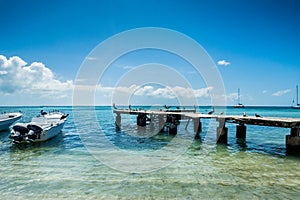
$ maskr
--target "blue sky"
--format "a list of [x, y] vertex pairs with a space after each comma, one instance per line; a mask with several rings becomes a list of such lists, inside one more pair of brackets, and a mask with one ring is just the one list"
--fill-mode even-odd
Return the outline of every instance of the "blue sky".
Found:
[[[97, 1], [87, 0], [83, 1], [33, 0], [20, 1], [16, 0], [0, 0], [1, 9], [0, 16], [1, 27], [0, 36], [0, 55], [4, 56], [11, 67], [30, 67], [32, 74], [25, 70], [27, 74], [32, 80], [21, 87], [6, 80], [9, 76], [12, 81], [13, 75], [8, 76], [13, 70], [9, 72], [4, 70], [3, 64], [0, 75], [0, 105], [35, 105], [48, 104], [52, 105], [71, 104], [72, 87], [81, 64], [88, 55], [99, 43], [116, 34], [131, 29], [145, 27], [159, 27], [171, 29], [182, 33], [194, 39], [206, 50], [218, 67], [223, 80], [229, 106], [235, 103], [237, 88], [241, 88], [241, 99], [245, 105], [290, 105], [294, 95], [295, 85], [300, 83], [300, 36], [300, 1], [294, 0], [236, 0], [174, 1], [170, 0], [150, 1]], [[130, 55], [126, 58], [120, 59], [107, 76], [117, 80], [117, 74], [124, 73], [135, 65], [154, 60], [146, 58], [155, 54], [145, 52], [138, 56]], [[195, 90], [208, 87], [200, 77], [188, 76]], [[99, 104], [106, 104], [110, 103], [103, 94], [98, 94]], [[174, 62], [164, 61], [179, 71], [184, 64], [180, 66]], [[198, 100], [204, 104], [209, 104], [209, 98], [204, 96]], [[113, 87], [110, 81], [100, 83], [106, 87]], [[231, 64], [226, 65], [217, 65], [221, 59]], [[13, 55], [21, 59], [15, 62], [9, 60]], [[169, 57], [164, 55], [157, 62], [163, 61]], [[162, 98], [159, 102], [174, 103]], [[46, 81], [54, 83], [44, 87]], [[34, 84], [35, 91], [28, 92]], [[142, 97], [136, 103], [143, 102]], [[27, 81], [24, 77], [19, 80]], [[63, 88], [61, 92], [58, 88]]]

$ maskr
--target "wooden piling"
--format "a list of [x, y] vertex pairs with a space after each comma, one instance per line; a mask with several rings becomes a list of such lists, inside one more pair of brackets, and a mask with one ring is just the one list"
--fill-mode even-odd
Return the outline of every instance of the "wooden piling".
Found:
[[154, 121], [155, 119], [154, 114], [150, 114], [150, 130], [153, 130], [154, 128]]
[[246, 139], [246, 126], [243, 124], [237, 124], [236, 127], [236, 138], [241, 139]]
[[177, 135], [177, 124], [173, 123], [171, 123], [168, 128], [168, 133], [171, 135]]
[[300, 128], [291, 128], [291, 130], [290, 135], [286, 135], [286, 153], [289, 154], [300, 154], [300, 139], [299, 132]]
[[191, 119], [192, 118], [189, 118], [185, 127], [185, 130], [187, 130], [187, 128]]
[[116, 119], [115, 123], [117, 128], [119, 129], [121, 126], [121, 115], [119, 114], [116, 115]]
[[164, 115], [160, 114], [158, 116], [158, 126], [160, 131], [164, 131], [163, 130], [165, 123], [164, 119]]
[[224, 126], [227, 124], [225, 123], [225, 119], [217, 119], [219, 123], [219, 127], [217, 129], [217, 143], [222, 143], [227, 144], [227, 142], [228, 128]]
[[291, 128], [291, 130], [290, 134], [292, 137], [296, 137], [299, 136], [299, 131], [300, 129], [298, 128]]
[[202, 130], [202, 123], [200, 122], [200, 118], [193, 118], [194, 128], [194, 132], [197, 133], [201, 132]]
[[200, 122], [200, 118], [193, 118], [194, 129], [195, 137], [196, 139], [200, 139], [200, 135], [199, 134], [202, 130], [202, 123]]
[[145, 127], [146, 125], [146, 121], [147, 117], [146, 114], [142, 113], [139, 113], [137, 117], [137, 125], [141, 127]]

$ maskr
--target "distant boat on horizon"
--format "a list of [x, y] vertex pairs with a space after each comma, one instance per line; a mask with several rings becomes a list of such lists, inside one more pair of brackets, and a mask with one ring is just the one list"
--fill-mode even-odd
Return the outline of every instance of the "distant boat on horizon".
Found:
[[298, 101], [298, 85], [296, 85], [296, 104], [293, 99], [293, 103], [292, 108], [296, 109], [300, 109], [300, 105]]
[[241, 103], [240, 102], [240, 90], [238, 87], [238, 100], [236, 101], [238, 101], [236, 105], [234, 105], [234, 108], [244, 108], [245, 106]]

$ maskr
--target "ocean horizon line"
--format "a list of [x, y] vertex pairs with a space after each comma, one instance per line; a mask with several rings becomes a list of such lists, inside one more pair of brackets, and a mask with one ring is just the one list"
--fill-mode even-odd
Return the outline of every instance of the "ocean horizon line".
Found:
[[[113, 105], [105, 104], [103, 105], [1, 105], [0, 108], [11, 107], [42, 107], [40, 108], [47, 107], [113, 107]], [[277, 107], [288, 108], [292, 106], [290, 105], [245, 105], [245, 107], [244, 108], [248, 108], [263, 107]], [[197, 105], [197, 107], [229, 107], [231, 108], [235, 106], [233, 105], [225, 105], [227, 106], [219, 105]], [[160, 106], [162, 107], [166, 104], [156, 105], [137, 105], [131, 104], [131, 107], [158, 107]], [[176, 105], [168, 104], [168, 106], [173, 107], [194, 107], [194, 105]], [[123, 107], [127, 107], [130, 105], [119, 104], [121, 105], [115, 105], [118, 106]], [[238, 109], [243, 109], [243, 108], [237, 108]]]

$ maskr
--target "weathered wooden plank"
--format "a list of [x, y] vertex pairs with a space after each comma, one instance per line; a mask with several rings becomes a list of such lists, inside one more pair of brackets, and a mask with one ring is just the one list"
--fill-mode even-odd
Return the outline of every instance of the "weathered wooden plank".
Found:
[[282, 127], [286, 128], [299, 127], [300, 125], [300, 119], [292, 118], [277, 118], [271, 117], [273, 118], [265, 117], [261, 118], [253, 117], [234, 117], [226, 120], [230, 123], [245, 124], [255, 125], [264, 126]]
[[115, 109], [113, 112], [117, 114], [126, 114], [137, 115], [141, 113], [149, 115], [151, 114], [158, 115], [181, 115], [181, 118], [193, 119], [210, 118], [216, 119], [218, 121], [223, 120], [226, 122], [240, 124], [247, 124], [251, 125], [268, 126], [278, 127], [291, 128], [300, 128], [300, 118], [284, 118], [268, 117], [264, 117], [246, 116], [248, 117], [229, 115], [212, 115], [199, 113], [189, 112], [188, 111], [190, 110], [183, 110], [187, 112], [182, 112], [182, 110], [169, 110], [165, 111], [161, 110], [127, 110]]

